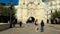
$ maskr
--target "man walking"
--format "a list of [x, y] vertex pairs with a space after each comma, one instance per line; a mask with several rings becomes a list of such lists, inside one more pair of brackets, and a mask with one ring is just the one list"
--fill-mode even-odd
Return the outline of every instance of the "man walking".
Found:
[[42, 19], [41, 24], [41, 32], [44, 32], [44, 23]]
[[22, 27], [22, 21], [20, 21], [20, 27]]

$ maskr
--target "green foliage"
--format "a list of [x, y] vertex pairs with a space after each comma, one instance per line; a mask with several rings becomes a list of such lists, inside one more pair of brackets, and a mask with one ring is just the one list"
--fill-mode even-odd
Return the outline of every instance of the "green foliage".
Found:
[[[10, 7], [2, 5], [1, 3], [0, 6], [0, 17], [1, 15], [6, 16], [10, 16], [10, 10], [11, 12]], [[11, 13], [11, 15], [14, 15], [16, 10], [15, 9], [14, 7]]]
[[9, 8], [6, 8], [6, 7], [1, 10], [1, 15], [6, 16], [10, 15], [9, 14]]
[[51, 17], [52, 19], [59, 18], [60, 18], [60, 11], [56, 11], [52, 13], [51, 12]]

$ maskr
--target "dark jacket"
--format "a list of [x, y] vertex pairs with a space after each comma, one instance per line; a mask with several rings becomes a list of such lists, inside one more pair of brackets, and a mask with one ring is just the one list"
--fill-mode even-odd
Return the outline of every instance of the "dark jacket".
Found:
[[42, 20], [41, 22], [41, 26], [44, 26], [44, 22]]

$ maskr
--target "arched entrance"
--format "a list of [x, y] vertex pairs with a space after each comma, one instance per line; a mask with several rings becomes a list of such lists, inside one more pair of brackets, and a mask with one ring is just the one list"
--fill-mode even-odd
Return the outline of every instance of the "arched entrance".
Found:
[[[16, 14], [17, 14], [17, 20], [19, 24], [19, 22], [22, 21], [22, 23], [25, 23], [25, 24], [29, 22], [32, 22], [33, 21], [34, 22], [34, 20], [29, 20], [31, 17], [34, 17], [35, 19], [38, 19], [38, 23], [40, 23], [41, 22], [41, 20], [44, 20], [44, 22], [46, 22], [46, 11], [45, 11], [45, 4], [42, 4], [42, 2], [35, 2], [35, 1], [25, 1], [25, 2], [22, 2], [23, 3], [19, 2], [20, 3], [18, 7], [19, 9], [16, 11]], [[28, 2], [26, 3], [26, 2]], [[40, 3], [40, 4], [39, 4]]]
[[26, 22], [27, 23], [34, 23], [35, 19], [34, 17], [29, 17]]

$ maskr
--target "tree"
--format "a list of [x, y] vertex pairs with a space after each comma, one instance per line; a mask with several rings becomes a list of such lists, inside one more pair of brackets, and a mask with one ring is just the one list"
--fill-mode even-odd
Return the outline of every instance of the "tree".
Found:
[[[0, 15], [6, 16], [10, 16], [10, 11], [11, 11], [9, 6], [6, 6], [0, 3]], [[15, 10], [14, 6], [13, 8], [12, 15], [14, 15], [16, 10]]]
[[60, 24], [60, 11], [55, 10], [55, 12], [51, 13], [51, 20], [52, 18], [54, 22], [55, 21], [56, 24]]
[[52, 19], [59, 18], [60, 18], [60, 11], [56, 11], [55, 9], [55, 12], [51, 13], [51, 17]]
[[[9, 6], [4, 5], [4, 4], [0, 3], [0, 16], [2, 20], [1, 21], [3, 21], [5, 19], [6, 20], [7, 17], [7, 20], [10, 20], [10, 14], [11, 14], [11, 16], [13, 17], [15, 14], [16, 13], [16, 10], [13, 5], [13, 7], [12, 13], [11, 10]], [[11, 12], [11, 13], [10, 12]], [[12, 19], [12, 18], [11, 19]]]

